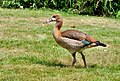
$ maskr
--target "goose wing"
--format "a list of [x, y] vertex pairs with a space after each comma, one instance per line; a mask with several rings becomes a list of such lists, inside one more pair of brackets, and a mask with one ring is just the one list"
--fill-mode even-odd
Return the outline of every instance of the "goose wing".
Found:
[[61, 31], [61, 36], [64, 37], [76, 40], [81, 41], [85, 40], [86, 41], [90, 43], [98, 41], [96, 39], [89, 35], [83, 32], [76, 30], [67, 30], [62, 32]]

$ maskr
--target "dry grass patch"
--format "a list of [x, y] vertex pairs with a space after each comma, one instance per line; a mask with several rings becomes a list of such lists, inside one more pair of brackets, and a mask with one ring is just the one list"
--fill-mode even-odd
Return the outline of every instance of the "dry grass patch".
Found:
[[120, 28], [120, 23], [119, 19], [118, 21], [114, 19], [105, 18], [101, 17], [81, 17], [77, 16], [79, 17], [69, 17], [64, 19], [65, 25], [67, 25], [71, 27], [72, 26], [83, 26], [87, 25], [92, 26], [103, 27], [107, 27], [110, 28], [108, 27], [113, 28]]

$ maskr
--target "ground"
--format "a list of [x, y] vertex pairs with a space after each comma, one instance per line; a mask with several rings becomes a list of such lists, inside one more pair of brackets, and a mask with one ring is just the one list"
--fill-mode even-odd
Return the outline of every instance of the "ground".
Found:
[[[102, 17], [84, 16], [77, 15], [71, 14], [66, 13], [55, 10], [32, 10], [24, 9], [26, 10], [12, 9], [4, 9], [0, 8], [0, 81], [119, 81], [120, 79], [120, 49], [119, 51], [120, 45], [120, 20], [118, 19], [106, 18]], [[69, 29], [73, 29], [82, 31], [87, 33], [104, 43], [107, 44], [107, 48], [100, 47], [89, 49], [88, 49], [83, 52], [86, 57], [88, 68], [83, 68], [83, 62], [79, 53], [77, 53], [77, 62], [75, 66], [76, 67], [71, 67], [72, 61], [72, 57], [69, 52], [58, 45], [57, 45], [52, 36], [52, 30], [55, 23], [45, 24], [42, 23], [46, 21], [46, 20], [50, 18], [52, 14], [60, 14], [64, 20], [64, 22], [63, 26], [61, 30], [62, 31]]]

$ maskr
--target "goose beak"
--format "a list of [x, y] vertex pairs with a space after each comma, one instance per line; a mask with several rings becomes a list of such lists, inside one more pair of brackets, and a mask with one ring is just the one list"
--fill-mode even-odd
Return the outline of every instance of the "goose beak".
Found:
[[52, 22], [52, 18], [51, 18], [47, 20], [46, 23]]
[[47, 23], [54, 21], [56, 21], [56, 19], [55, 18], [51, 18], [49, 19], [45, 22], [44, 23], [44, 24]]

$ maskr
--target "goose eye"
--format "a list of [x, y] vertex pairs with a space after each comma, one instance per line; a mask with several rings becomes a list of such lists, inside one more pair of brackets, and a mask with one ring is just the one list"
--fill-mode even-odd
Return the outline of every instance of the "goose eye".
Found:
[[53, 16], [54, 19], [56, 16]]

